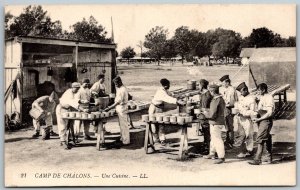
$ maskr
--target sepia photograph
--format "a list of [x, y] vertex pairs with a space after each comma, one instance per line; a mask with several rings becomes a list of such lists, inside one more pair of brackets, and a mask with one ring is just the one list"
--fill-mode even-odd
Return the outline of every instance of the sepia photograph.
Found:
[[4, 187], [73, 187], [166, 186], [296, 186], [296, 4], [150, 4], [40, 4], [6, 5], [4, 23], [5, 32], [3, 65], [4, 101]]

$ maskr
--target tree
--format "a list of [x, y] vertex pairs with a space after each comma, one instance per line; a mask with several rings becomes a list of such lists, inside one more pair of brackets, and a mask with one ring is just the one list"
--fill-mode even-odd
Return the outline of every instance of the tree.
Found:
[[191, 38], [191, 34], [187, 26], [181, 26], [175, 30], [175, 33], [173, 38], [175, 46], [175, 49], [178, 54], [182, 57], [182, 63], [183, 65], [183, 61], [190, 52], [191, 50], [190, 44]]
[[263, 47], [274, 47], [274, 39], [275, 35], [274, 35], [273, 31], [272, 31], [265, 27], [261, 28], [253, 29], [252, 32], [249, 37], [250, 46], [253, 47], [258, 47], [256, 48]]
[[220, 36], [218, 42], [216, 42], [213, 46], [212, 52], [215, 57], [223, 58], [224, 56], [226, 59], [226, 63], [228, 63], [228, 58], [230, 57], [235, 58], [239, 56], [240, 51], [241, 39], [242, 41], [240, 34], [233, 31], [230, 32], [230, 33], [223, 35]]
[[292, 36], [289, 37], [289, 38], [285, 40], [286, 47], [296, 47], [296, 37]]
[[111, 42], [111, 40], [106, 38], [106, 35], [107, 33], [102, 25], [98, 25], [98, 21], [92, 16], [91, 15], [87, 21], [84, 17], [83, 20], [81, 22], [77, 22], [71, 26], [71, 30], [72, 29], [74, 30], [68, 34], [68, 38], [74, 40], [84, 41], [101, 42]]
[[[61, 35], [62, 33], [61, 21], [54, 21], [54, 23], [48, 15], [47, 17], [47, 11], [44, 11], [41, 6], [27, 6], [19, 16], [15, 17], [12, 18], [12, 15], [8, 14], [6, 16], [5, 23], [6, 25], [5, 30], [6, 38], [17, 36], [31, 36], [52, 37], [57, 37]], [[12, 22], [9, 26], [8, 21], [12, 19]]]
[[172, 58], [177, 56], [177, 52], [175, 50], [175, 44], [173, 39], [169, 39], [171, 40], [166, 40], [166, 44], [165, 42], [163, 57], [166, 58]]
[[128, 65], [129, 63], [129, 59], [134, 57], [136, 54], [137, 53], [135, 53], [133, 48], [129, 46], [129, 47], [124, 48], [121, 52], [122, 53], [120, 53], [122, 58], [124, 58], [128, 60]]
[[144, 47], [145, 47], [149, 49], [148, 54], [150, 57], [156, 59], [159, 65], [161, 57], [163, 56], [164, 49], [167, 37], [168, 31], [161, 26], [156, 26], [156, 27], [151, 29], [149, 33], [145, 36]]
[[206, 55], [209, 55], [209, 47], [207, 47], [207, 42], [206, 44], [207, 39], [205, 33], [199, 32], [196, 30], [191, 30], [191, 40], [190, 44], [191, 48], [191, 52], [192, 56], [195, 56], [202, 57]]

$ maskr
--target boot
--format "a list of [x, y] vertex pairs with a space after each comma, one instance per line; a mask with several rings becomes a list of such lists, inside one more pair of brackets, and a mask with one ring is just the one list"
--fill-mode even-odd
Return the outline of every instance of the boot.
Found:
[[49, 126], [42, 129], [42, 140], [46, 140], [50, 139], [50, 127]]
[[261, 159], [263, 151], [264, 143], [259, 143], [261, 144], [258, 144], [256, 155], [255, 154], [254, 160], [253, 160], [249, 162], [248, 163], [252, 165], [260, 165], [261, 163]]
[[65, 141], [61, 141], [61, 147], [62, 145], [64, 149], [67, 150], [71, 149], [71, 146]]
[[272, 138], [270, 134], [269, 137], [267, 141], [266, 142], [266, 149], [265, 147], [266, 151], [266, 154], [262, 160], [262, 161], [267, 163], [270, 164], [272, 163]]
[[38, 138], [40, 134], [40, 131], [38, 130], [36, 130], [35, 134], [32, 135], [32, 138]]
[[52, 130], [50, 132], [50, 136], [60, 136]]

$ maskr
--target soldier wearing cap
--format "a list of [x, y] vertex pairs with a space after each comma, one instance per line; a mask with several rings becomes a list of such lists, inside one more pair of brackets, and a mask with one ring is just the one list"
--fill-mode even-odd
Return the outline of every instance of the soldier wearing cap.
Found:
[[[91, 98], [91, 93], [89, 88], [90, 86], [90, 80], [86, 78], [85, 77], [82, 81], [82, 84], [80, 88], [76, 94], [76, 99], [79, 99], [79, 102], [80, 106], [84, 109], [88, 109]], [[87, 140], [91, 140], [89, 133], [90, 122], [89, 121], [85, 121], [75, 120], [74, 123], [74, 127], [75, 137], [77, 140], [80, 132], [81, 123], [82, 124], [84, 125], [84, 139]]]
[[116, 108], [116, 111], [118, 115], [120, 128], [121, 136], [121, 140], [123, 145], [129, 145], [130, 143], [130, 134], [129, 130], [132, 126], [132, 124], [130, 118], [128, 114], [128, 105], [127, 107], [129, 93], [128, 92], [127, 88], [124, 86], [122, 81], [120, 77], [118, 75], [117, 77], [113, 79], [113, 81], [116, 87], [116, 95], [115, 99], [114, 104], [105, 109], [104, 111], [107, 111], [111, 109]]
[[91, 90], [92, 95], [93, 94], [95, 94], [99, 97], [101, 97], [105, 96], [106, 92], [106, 87], [104, 83], [105, 81], [105, 75], [103, 74], [99, 74], [97, 78], [98, 80], [98, 81], [94, 83], [90, 90]]
[[231, 112], [231, 110], [234, 106], [234, 105], [237, 100], [237, 96], [236, 91], [232, 85], [231, 86], [231, 81], [229, 77], [229, 75], [225, 75], [219, 79], [222, 83], [222, 87], [220, 89], [220, 94], [222, 95], [225, 102], [225, 125], [227, 129], [226, 144], [227, 145], [231, 148], [234, 143], [233, 116]]
[[251, 156], [253, 149], [253, 123], [250, 116], [254, 114], [254, 112], [256, 109], [256, 104], [255, 97], [251, 95], [250, 94], [248, 88], [245, 83], [246, 82], [243, 82], [237, 86], [236, 90], [240, 92], [241, 96], [240, 95], [239, 100], [237, 103], [237, 107], [239, 111], [235, 118], [237, 126], [237, 131], [235, 147], [236, 146], [240, 148], [240, 152], [237, 156], [237, 157], [242, 158], [244, 158], [248, 156]]
[[84, 111], [88, 111], [79, 107], [79, 99], [76, 98], [76, 94], [78, 91], [80, 87], [80, 83], [76, 82], [73, 82], [71, 88], [66, 90], [63, 94], [59, 100], [61, 102], [57, 105], [56, 109], [57, 125], [59, 133], [61, 144], [65, 149], [69, 149], [71, 148], [69, 144], [68, 143], [67, 134], [67, 130], [68, 120], [62, 118], [62, 114], [66, 112], [73, 111], [77, 111], [79, 110]]
[[[207, 88], [209, 83], [207, 80], [203, 79], [201, 79], [200, 82], [200, 87], [199, 102], [200, 108], [209, 109], [210, 103], [212, 99], [212, 95], [211, 94]], [[207, 149], [209, 149], [210, 137], [209, 127], [209, 123], [207, 119], [206, 118], [202, 118], [201, 120], [200, 118], [200, 123], [202, 130], [202, 131], [204, 138], [204, 144], [205, 144]]]
[[225, 124], [225, 119], [224, 114], [225, 104], [224, 100], [220, 94], [219, 93], [219, 86], [215, 84], [213, 84], [209, 86], [209, 90], [211, 94], [213, 97], [210, 103], [210, 106], [209, 111], [203, 111], [203, 113], [208, 120], [209, 120], [210, 128], [210, 138], [211, 136], [209, 155], [203, 157], [206, 159], [214, 159], [215, 157], [215, 153], [217, 153], [218, 158], [215, 162], [215, 164], [220, 164], [224, 162], [225, 162], [225, 149], [223, 140], [221, 135], [223, 131], [221, 131]]
[[258, 118], [253, 118], [253, 122], [256, 122], [258, 125], [258, 129], [256, 142], [258, 147], [257, 146], [257, 151], [253, 161], [249, 162], [249, 164], [256, 165], [260, 165], [262, 161], [261, 159], [264, 147], [266, 144], [267, 156], [265, 161], [268, 163], [272, 163], [272, 137], [270, 133], [271, 130], [273, 125], [273, 121], [272, 117], [275, 109], [275, 105], [273, 96], [272, 95], [268, 93], [268, 88], [267, 84], [263, 83], [260, 83], [257, 88], [257, 92], [260, 97], [259, 104], [258, 102], [257, 110]]
[[[169, 91], [170, 86], [170, 82], [168, 79], [164, 78], [160, 80], [161, 87], [157, 90], [151, 102], [151, 104], [148, 111], [149, 115], [150, 116], [156, 113], [163, 113], [164, 103], [174, 104], [177, 104], [178, 102], [176, 98], [174, 96], [173, 98], [171, 94]], [[163, 127], [162, 125], [158, 125], [152, 124], [151, 127], [151, 129], [153, 133], [154, 142], [159, 142], [159, 140], [162, 145], [166, 145], [165, 139], [166, 141], [164, 130], [163, 132]]]

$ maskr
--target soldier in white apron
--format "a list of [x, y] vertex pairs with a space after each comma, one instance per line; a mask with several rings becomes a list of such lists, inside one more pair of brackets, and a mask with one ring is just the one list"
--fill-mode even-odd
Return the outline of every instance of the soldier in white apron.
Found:
[[129, 145], [130, 143], [130, 134], [129, 130], [132, 126], [129, 115], [128, 114], [128, 105], [127, 107], [128, 99], [128, 94], [129, 96], [127, 89], [123, 84], [121, 79], [118, 75], [117, 77], [113, 79], [113, 81], [116, 87], [116, 95], [114, 104], [105, 109], [104, 111], [107, 111], [111, 109], [116, 108], [116, 111], [118, 115], [119, 121], [120, 131], [121, 135], [121, 139], [122, 145]]
[[[60, 103], [57, 105], [56, 110], [57, 123], [61, 144], [64, 148], [65, 149], [70, 149], [71, 147], [68, 143], [67, 134], [67, 130], [68, 120], [62, 118], [62, 114], [66, 112], [73, 111], [77, 111], [80, 109], [79, 106], [79, 99], [76, 98], [76, 94], [78, 91], [80, 87], [80, 83], [76, 82], [72, 83], [72, 88], [66, 90], [60, 99]], [[85, 111], [87, 110], [83, 110], [81, 111]]]

